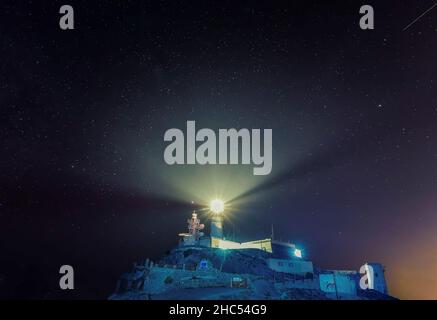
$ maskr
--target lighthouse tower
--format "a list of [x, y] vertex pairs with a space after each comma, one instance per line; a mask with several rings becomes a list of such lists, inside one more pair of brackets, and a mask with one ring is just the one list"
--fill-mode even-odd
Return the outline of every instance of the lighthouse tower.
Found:
[[222, 239], [223, 237], [223, 222], [224, 202], [222, 201], [217, 199], [212, 201], [210, 207], [211, 213], [212, 211], [211, 223], [211, 227], [210, 234], [211, 238], [217, 238]]
[[218, 238], [222, 239], [223, 237], [223, 218], [222, 214], [215, 214], [212, 216], [211, 223], [211, 227], [210, 236], [216, 238]]

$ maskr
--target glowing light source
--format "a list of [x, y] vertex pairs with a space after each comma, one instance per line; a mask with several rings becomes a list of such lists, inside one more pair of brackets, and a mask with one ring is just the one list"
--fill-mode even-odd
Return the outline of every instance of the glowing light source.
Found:
[[210, 209], [212, 212], [216, 214], [223, 213], [224, 209], [224, 203], [223, 201], [219, 199], [214, 199], [216, 200], [211, 201], [210, 205]]
[[296, 248], [294, 251], [294, 255], [299, 258], [302, 258], [302, 252], [301, 250]]

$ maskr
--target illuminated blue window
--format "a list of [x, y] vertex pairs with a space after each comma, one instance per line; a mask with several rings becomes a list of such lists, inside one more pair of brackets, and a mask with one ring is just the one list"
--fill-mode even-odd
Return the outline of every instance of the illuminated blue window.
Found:
[[207, 269], [208, 265], [208, 264], [207, 260], [202, 260], [201, 259], [199, 268], [202, 269]]

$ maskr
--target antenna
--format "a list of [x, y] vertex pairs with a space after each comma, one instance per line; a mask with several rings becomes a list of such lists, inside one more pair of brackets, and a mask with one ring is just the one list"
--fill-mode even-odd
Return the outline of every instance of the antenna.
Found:
[[187, 219], [189, 234], [193, 236], [196, 241], [197, 239], [198, 241], [199, 237], [203, 236], [203, 232], [199, 232], [204, 229], [204, 224], [201, 224], [196, 212], [197, 211], [193, 211], [191, 219]]
[[274, 238], [274, 227], [272, 222], [271, 227], [271, 240], [275, 239]]

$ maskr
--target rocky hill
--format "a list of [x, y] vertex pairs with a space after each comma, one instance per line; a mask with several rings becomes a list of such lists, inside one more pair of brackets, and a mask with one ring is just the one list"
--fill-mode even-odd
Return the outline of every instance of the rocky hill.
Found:
[[139, 299], [178, 300], [182, 299], [205, 300], [267, 300], [271, 299], [280, 300], [303, 300], [314, 299], [318, 300], [331, 299], [394, 299], [391, 297], [372, 290], [356, 290], [356, 294], [331, 293], [322, 291], [319, 284], [319, 271], [303, 275], [297, 275], [275, 272], [268, 267], [266, 260], [270, 254], [257, 249], [231, 250], [225, 250], [212, 248], [191, 247], [187, 248], [178, 248], [171, 251], [158, 262], [154, 263], [147, 260], [139, 264], [135, 264], [133, 270], [123, 275], [118, 282], [115, 292], [109, 299], [135, 300]]

